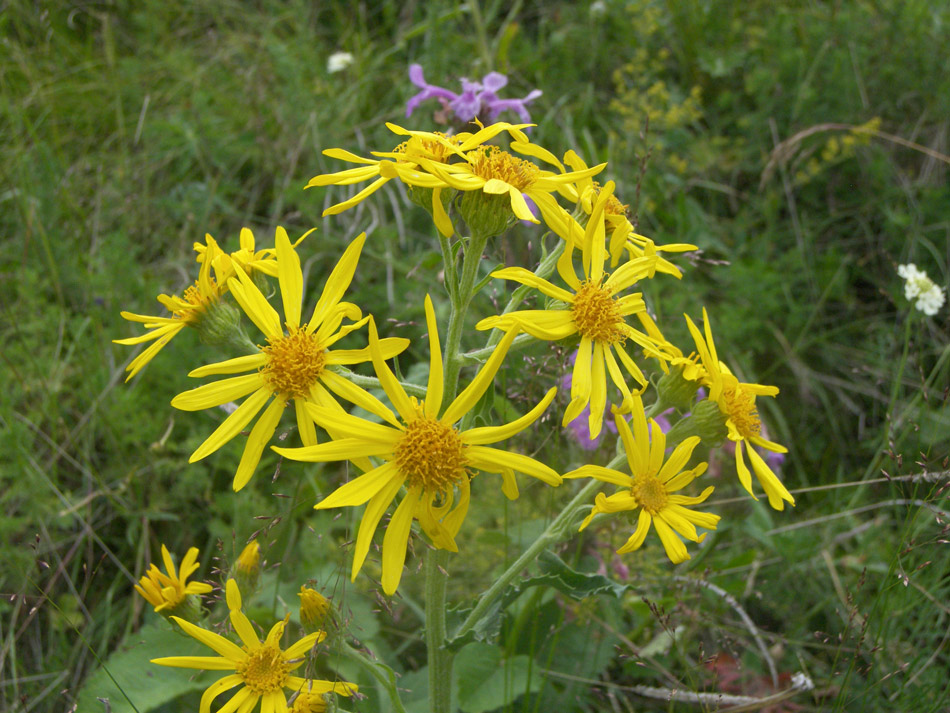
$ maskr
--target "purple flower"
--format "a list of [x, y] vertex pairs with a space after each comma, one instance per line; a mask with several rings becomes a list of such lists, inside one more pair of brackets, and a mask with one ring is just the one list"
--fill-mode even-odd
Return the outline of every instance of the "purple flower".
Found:
[[409, 68], [409, 80], [422, 90], [407, 101], [406, 115], [407, 119], [419, 104], [433, 98], [441, 100], [444, 106], [451, 108], [459, 120], [467, 123], [478, 117], [490, 123], [503, 111], [514, 111], [524, 123], [530, 122], [530, 115], [525, 106], [543, 93], [539, 90], [534, 90], [522, 99], [500, 99], [496, 92], [507, 85], [509, 79], [499, 72], [491, 72], [485, 75], [480, 82], [471, 81], [466, 78], [461, 78], [462, 92], [457, 94], [447, 89], [426, 83], [421, 65], [412, 63]]

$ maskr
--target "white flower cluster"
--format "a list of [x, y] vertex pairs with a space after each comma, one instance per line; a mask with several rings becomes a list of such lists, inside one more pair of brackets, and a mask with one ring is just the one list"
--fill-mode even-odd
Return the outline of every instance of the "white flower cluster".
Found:
[[344, 70], [353, 63], [354, 57], [352, 53], [340, 51], [330, 55], [327, 62], [327, 69], [328, 73], [335, 73]]
[[915, 305], [917, 309], [930, 316], [934, 316], [944, 303], [945, 299], [944, 290], [933, 282], [924, 271], [920, 270], [913, 263], [904, 265], [899, 265], [897, 270], [900, 277], [905, 279], [905, 297], [909, 300], [916, 300]]

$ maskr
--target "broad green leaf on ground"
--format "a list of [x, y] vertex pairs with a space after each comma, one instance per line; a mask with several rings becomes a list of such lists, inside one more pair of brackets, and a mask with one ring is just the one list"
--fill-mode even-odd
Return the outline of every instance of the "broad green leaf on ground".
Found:
[[513, 702], [522, 695], [537, 692], [542, 684], [537, 665], [527, 655], [519, 655], [503, 660], [501, 649], [481, 642], [473, 642], [464, 647], [456, 656], [454, 673], [458, 694], [458, 708], [465, 713], [486, 713]]
[[206, 672], [161, 666], [150, 663], [150, 659], [164, 656], [207, 655], [208, 649], [196, 641], [172, 629], [170, 625], [163, 621], [147, 625], [127, 638], [123, 643], [88, 679], [79, 693], [77, 710], [93, 712], [107, 710], [99, 699], [108, 700], [112, 713], [146, 713], [186, 693], [206, 688], [221, 676]]

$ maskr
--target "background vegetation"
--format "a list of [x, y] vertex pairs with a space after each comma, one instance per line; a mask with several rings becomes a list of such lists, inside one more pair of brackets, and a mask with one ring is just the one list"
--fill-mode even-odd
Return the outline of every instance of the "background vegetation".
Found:
[[[296, 608], [295, 590], [308, 579], [332, 596], [351, 620], [351, 633], [401, 673], [409, 702], [425, 697], [418, 584], [390, 602], [375, 598], [367, 576], [351, 585], [334, 550], [347, 540], [350, 520], [310, 510], [329, 474], [316, 468], [261, 476], [238, 497], [229, 492], [238, 445], [190, 467], [186, 457], [210, 430], [206, 416], [176, 413], [167, 402], [191, 385], [181, 364], [207, 359], [191, 333], [182, 336], [129, 385], [122, 384], [130, 351], [110, 341], [133, 333], [118, 311], [152, 312], [157, 292], [182, 290], [193, 270], [192, 243], [209, 232], [231, 250], [243, 225], [269, 240], [277, 223], [297, 234], [319, 224], [302, 249], [311, 291], [319, 286], [345, 240], [365, 229], [371, 234], [354, 287], [357, 302], [416, 336], [404, 367], [426, 355], [420, 322], [423, 293], [437, 293], [432, 223], [395, 188], [332, 220], [319, 215], [338, 192], [300, 189], [312, 175], [340, 167], [319, 154], [327, 146], [364, 151], [393, 144], [383, 122], [403, 120], [409, 62], [422, 63], [429, 81], [451, 87], [496, 68], [512, 77], [506, 96], [545, 91], [533, 107], [534, 139], [559, 154], [573, 147], [590, 162], [604, 160], [645, 233], [659, 242], [693, 242], [702, 250], [684, 264], [683, 285], [659, 282], [648, 297], [673, 335], [685, 343], [680, 314], [710, 307], [719, 346], [746, 379], [777, 384], [782, 392], [763, 414], [774, 438], [791, 448], [782, 473], [799, 506], [780, 515], [739, 496], [728, 459], [715, 497], [723, 523], [698, 558], [673, 571], [657, 544], [621, 561], [611, 554], [622, 533], [603, 530], [573, 540], [560, 555], [573, 567], [635, 586], [619, 597], [605, 594], [579, 603], [538, 589], [521, 597], [501, 623], [497, 647], [475, 644], [459, 656], [459, 700], [467, 713], [491, 710], [508, 698], [510, 710], [670, 710], [672, 704], [638, 696], [636, 685], [765, 696], [803, 670], [817, 687], [770, 710], [947, 711], [950, 578], [946, 544], [950, 361], [948, 310], [926, 319], [905, 301], [895, 265], [913, 261], [946, 287], [950, 270], [950, 183], [947, 179], [950, 104], [949, 5], [920, 0], [717, 3], [710, 0], [482, 3], [428, 2], [73, 2], [0, 1], [0, 512], [0, 708], [11, 711], [104, 710], [95, 697], [110, 696], [113, 712], [128, 706], [98, 665], [111, 656], [119, 683], [140, 710], [194, 710], [203, 679], [163, 678], [137, 644], [148, 632], [172, 654], [186, 646], [131, 590], [163, 542], [180, 555], [193, 543], [201, 549], [204, 577], [219, 581], [246, 539], [259, 530], [268, 561], [263, 596]], [[470, 556], [449, 583], [458, 598], [480, 588], [549, 519], [561, 497], [538, 489], [515, 504], [473, 508], [464, 536]], [[539, 348], [507, 394], [537, 395], [564, 366], [565, 355]], [[548, 419], [532, 446], [568, 467], [586, 456]], [[500, 249], [510, 255], [537, 255], [537, 232], [520, 227]], [[337, 49], [354, 53], [354, 65], [328, 75], [326, 58]], [[368, 682], [353, 711], [387, 710]], [[416, 128], [437, 128], [427, 104], [410, 120]], [[732, 603], [747, 611], [765, 644], [764, 654]], [[714, 588], [671, 578], [690, 574]]]

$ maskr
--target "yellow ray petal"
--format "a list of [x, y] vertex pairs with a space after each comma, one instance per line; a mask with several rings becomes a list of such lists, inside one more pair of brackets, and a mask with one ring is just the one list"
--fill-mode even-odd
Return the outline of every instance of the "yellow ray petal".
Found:
[[273, 435], [279, 422], [287, 401], [279, 395], [266, 409], [252, 429], [247, 441], [232, 484], [233, 490], [236, 492], [242, 489], [250, 479], [259, 463], [263, 450]]
[[374, 533], [383, 514], [396, 496], [405, 481], [404, 475], [392, 479], [381, 488], [368, 503], [361, 519], [359, 530], [354, 550], [354, 556], [351, 574], [351, 580], [355, 579], [361, 568], [369, 551]]
[[410, 533], [414, 510], [419, 498], [420, 490], [414, 486], [404, 498], [394, 513], [384, 536], [382, 562], [382, 573], [381, 582], [385, 593], [390, 596], [395, 593], [401, 578], [403, 566], [405, 561], [408, 538]]
[[491, 276], [498, 279], [512, 280], [536, 289], [545, 295], [569, 304], [573, 301], [573, 294], [555, 285], [524, 268], [518, 267], [510, 267], [494, 271]]
[[[701, 439], [697, 436], [690, 436], [676, 446], [674, 450], [657, 474], [658, 479], [665, 484], [670, 483], [675, 476], [684, 468], [690, 459], [695, 448], [699, 444]], [[655, 425], [656, 421], [650, 421], [659, 432], [659, 427]]]
[[247, 315], [266, 337], [282, 336], [283, 332], [278, 314], [269, 304], [244, 270], [238, 270], [235, 277], [230, 278], [227, 284], [233, 296]]
[[318, 444], [316, 430], [312, 419], [305, 409], [305, 402], [299, 399], [294, 399], [294, 403], [295, 415], [301, 440], [304, 446], [313, 446]]
[[440, 421], [446, 425], [451, 425], [460, 419], [474, 406], [491, 384], [513, 341], [518, 333], [518, 329], [511, 329], [496, 347], [489, 358], [472, 381], [456, 398], [447, 408]]
[[394, 480], [404, 479], [396, 465], [391, 462], [387, 462], [352, 480], [340, 486], [336, 490], [313, 507], [318, 510], [340, 507], [363, 505]]
[[378, 333], [373, 318], [369, 324], [369, 343], [371, 351], [373, 364], [381, 385], [402, 419], [407, 423], [417, 418], [416, 412], [412, 402], [403, 388], [385, 362], [379, 346]]
[[691, 558], [684, 544], [671, 528], [663, 519], [656, 517], [653, 522], [668, 557], [675, 565]]
[[533, 409], [523, 416], [505, 425], [481, 427], [467, 430], [460, 434], [463, 442], [468, 445], [482, 445], [494, 443], [508, 438], [526, 429], [540, 417], [553, 399], [557, 391], [556, 387], [552, 387], [545, 396]]
[[591, 464], [587, 464], [561, 476], [565, 479], [573, 479], [585, 477], [590, 477], [600, 481], [623, 487], [629, 488], [632, 480], [630, 476], [615, 470], [602, 466]]
[[743, 441], [739, 441], [735, 443], [735, 452], [737, 472], [741, 484], [754, 499], [759, 500], [752, 490], [751, 481], [751, 473], [745, 464], [742, 452], [742, 447]]
[[[771, 507], [780, 511], [784, 509], [784, 501], [788, 501], [792, 506], [796, 505], [793, 497], [762, 458], [748, 442], [746, 443], [752, 466], [756, 476], [766, 493]], [[738, 455], [739, 447], [737, 443], [736, 450]]]
[[338, 396], [383, 419], [394, 426], [400, 425], [394, 413], [374, 396], [360, 387], [339, 375], [329, 371], [325, 371], [320, 378], [327, 388]]
[[299, 257], [291, 245], [288, 235], [283, 227], [278, 226], [276, 230], [275, 242], [278, 266], [278, 278], [284, 311], [285, 323], [290, 327], [296, 329], [300, 324], [301, 305], [303, 293], [303, 280]]
[[194, 463], [215, 451], [234, 437], [254, 418], [272, 394], [270, 388], [266, 386], [261, 388], [250, 396], [218, 426], [216, 430], [200, 445], [190, 457], [189, 462]]
[[322, 216], [324, 217], [341, 213], [353, 206], [356, 205], [375, 192], [392, 178], [387, 176], [382, 176], [371, 183], [352, 197], [335, 205], [331, 206], [323, 211]]
[[508, 469], [534, 477], [552, 486], [557, 486], [561, 484], [561, 476], [550, 467], [528, 456], [520, 454], [482, 446], [471, 446], [465, 450], [471, 466], [487, 472], [500, 473]]
[[224, 361], [206, 365], [192, 370], [187, 376], [197, 378], [213, 375], [220, 375], [238, 373], [252, 370], [256, 370], [267, 361], [267, 356], [263, 353], [259, 353], [230, 359]]
[[429, 418], [436, 418], [441, 410], [443, 395], [443, 365], [437, 324], [431, 297], [427, 294], [425, 298], [425, 311], [430, 351], [430, 364], [424, 408], [425, 415]]
[[366, 237], [366, 233], [361, 233], [349, 245], [332, 271], [329, 277], [308, 323], [308, 330], [312, 332], [326, 317], [339, 302], [352, 281]]
[[222, 657], [182, 656], [177, 656], [173, 657], [163, 657], [149, 660], [152, 663], [165, 666], [183, 668], [191, 668], [211, 671], [212, 670], [229, 670], [233, 671], [235, 668], [235, 662], [227, 658]]
[[650, 528], [652, 518], [646, 511], [641, 509], [638, 519], [637, 527], [635, 531], [624, 545], [616, 551], [619, 554], [623, 554], [640, 548], [645, 540]]
[[590, 405], [588, 420], [588, 425], [591, 439], [595, 439], [599, 436], [602, 429], [607, 397], [605, 372], [604, 345], [599, 342], [594, 342], [591, 367], [591, 382]]
[[240, 647], [222, 636], [210, 631], [201, 628], [176, 616], [171, 617], [186, 633], [224, 657], [234, 662], [240, 662], [246, 659], [247, 655]]
[[293, 460], [305, 462], [326, 462], [351, 459], [367, 456], [380, 456], [389, 454], [392, 449], [391, 445], [373, 443], [361, 438], [342, 438], [313, 446], [297, 448], [283, 448], [272, 445], [272, 450], [282, 456]]

